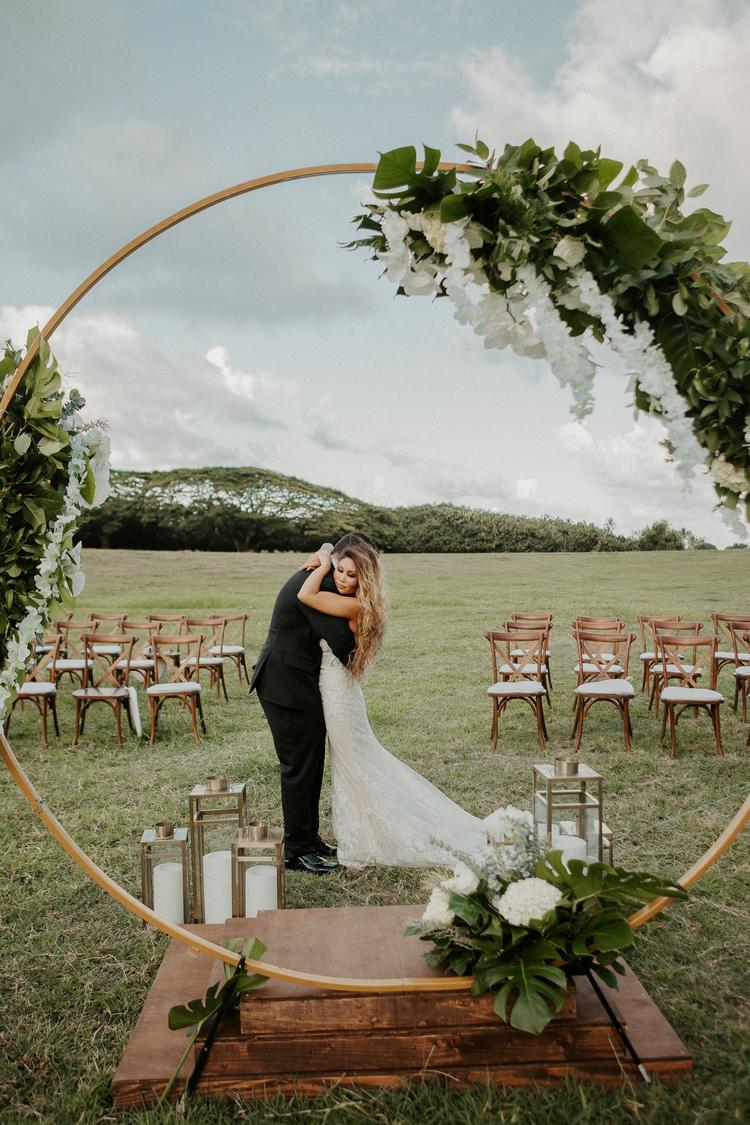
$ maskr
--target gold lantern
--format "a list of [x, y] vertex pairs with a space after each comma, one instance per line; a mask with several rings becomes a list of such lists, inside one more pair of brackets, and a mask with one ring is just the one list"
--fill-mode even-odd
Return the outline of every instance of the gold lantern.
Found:
[[231, 840], [237, 828], [244, 827], [246, 820], [246, 782], [229, 782], [225, 777], [208, 777], [205, 783], [194, 786], [189, 795], [189, 831], [193, 885], [193, 918], [195, 922], [221, 923], [231, 915]]
[[282, 828], [270, 827], [263, 821], [251, 821], [247, 826], [238, 829], [232, 842], [231, 854], [232, 872], [232, 917], [255, 917], [258, 910], [283, 909], [285, 904], [284, 893], [284, 854], [283, 849], [284, 833]]
[[190, 919], [190, 893], [188, 851], [188, 828], [177, 827], [170, 821], [157, 822], [154, 827], [145, 829], [140, 842], [141, 872], [141, 901], [162, 917], [181, 925]]
[[573, 759], [556, 758], [554, 764], [538, 764], [533, 766], [533, 816], [538, 839], [546, 849], [562, 851], [564, 863], [576, 858], [586, 862], [602, 861], [602, 813], [602, 776], [584, 763]]

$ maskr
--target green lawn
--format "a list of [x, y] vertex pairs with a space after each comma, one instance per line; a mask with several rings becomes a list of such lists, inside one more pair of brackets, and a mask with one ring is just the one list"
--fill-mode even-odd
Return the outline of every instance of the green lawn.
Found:
[[[636, 613], [675, 611], [707, 621], [711, 610], [746, 611], [750, 594], [750, 557], [740, 551], [656, 554], [409, 556], [386, 557], [390, 609], [385, 646], [365, 686], [373, 726], [381, 741], [478, 816], [509, 802], [528, 805], [532, 764], [540, 759], [531, 712], [524, 706], [502, 720], [497, 753], [489, 750], [489, 647], [480, 634], [513, 610], [553, 610], [553, 707], [547, 713], [551, 741], [542, 761], [570, 744], [573, 647], [568, 624], [576, 613], [621, 614], [634, 626]], [[44, 831], [8, 777], [0, 776], [0, 920], [4, 965], [0, 1027], [0, 1121], [56, 1123], [113, 1121], [108, 1083], [167, 944], [163, 935], [145, 928], [87, 881]], [[730, 1122], [750, 1118], [748, 927], [750, 923], [750, 833], [698, 885], [689, 903], [675, 905], [644, 929], [632, 964], [695, 1057], [696, 1079], [676, 1087], [626, 1086], [616, 1093], [573, 1082], [562, 1089], [473, 1091], [460, 1097], [431, 1086], [401, 1092], [333, 1092], [316, 1102], [222, 1105], [195, 1101], [181, 1120], [192, 1122], [280, 1121], [473, 1122]], [[71, 749], [72, 709], [68, 697], [61, 702], [62, 737], [42, 750], [35, 713], [15, 713], [11, 732], [13, 748], [47, 803], [92, 857], [128, 888], [139, 893], [138, 841], [143, 827], [166, 817], [185, 823], [188, 790], [211, 772], [247, 780], [251, 812], [279, 822], [277, 764], [262, 711], [228, 668], [229, 705], [207, 700], [208, 737], [196, 747], [184, 712], [165, 710], [156, 747], [114, 742], [111, 715], [91, 713], [82, 745]], [[702, 854], [744, 800], [748, 779], [747, 733], [727, 704], [722, 710], [725, 758], [715, 757], [709, 721], [686, 716], [679, 726], [678, 757], [670, 762], [640, 694], [633, 709], [634, 751], [626, 755], [617, 712], [603, 707], [587, 720], [583, 757], [605, 776], [605, 818], [615, 833], [617, 862], [677, 876]], [[264, 636], [275, 592], [298, 562], [293, 556], [89, 551], [81, 609], [127, 612], [245, 610], [250, 611], [249, 651], [256, 652]], [[416, 902], [424, 900], [424, 872], [375, 869], [318, 880], [295, 874], [287, 880], [291, 907]], [[133, 1123], [178, 1120], [173, 1109], [131, 1114]], [[720, 686], [731, 699], [731, 674], [724, 671]], [[632, 672], [639, 687], [638, 643]], [[323, 791], [324, 828], [329, 796]]]

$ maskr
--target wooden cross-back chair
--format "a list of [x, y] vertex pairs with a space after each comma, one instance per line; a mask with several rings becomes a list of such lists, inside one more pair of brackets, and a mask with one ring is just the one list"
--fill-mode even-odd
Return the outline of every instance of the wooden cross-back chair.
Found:
[[245, 641], [246, 625], [249, 617], [248, 613], [233, 613], [235, 614], [216, 615], [217, 618], [222, 618], [224, 622], [224, 632], [223, 639], [220, 645], [214, 643], [210, 645], [208, 651], [210, 655], [231, 659], [236, 666], [240, 684], [242, 684], [244, 675], [245, 682], [249, 685], [250, 679], [246, 664], [246, 650]]
[[733, 665], [737, 667], [744, 665], [750, 666], [750, 652], [745, 648], [736, 649], [733, 643], [732, 632], [735, 627], [740, 630], [750, 629], [750, 614], [736, 614], [712, 613], [711, 618], [715, 634], [718, 638], [718, 647], [714, 657], [717, 667], [717, 677], [725, 665]]
[[186, 629], [190, 633], [202, 632], [208, 639], [206, 646], [209, 650], [208, 653], [190, 658], [190, 662], [195, 664], [197, 668], [197, 679], [201, 671], [207, 670], [209, 674], [209, 686], [215, 687], [217, 699], [220, 703], [222, 691], [226, 702], [228, 698], [224, 674], [225, 658], [216, 652], [212, 653], [211, 649], [221, 650], [224, 644], [226, 622], [224, 617], [211, 616], [204, 618], [186, 618]]
[[[741, 694], [742, 706], [742, 721], [747, 722], [747, 701], [750, 682], [750, 664], [739, 659], [743, 652], [750, 651], [750, 625], [744, 627], [732, 626], [731, 631], [732, 640], [737, 659], [734, 673], [735, 683], [735, 688], [733, 704], [735, 711], [737, 708], [738, 698]], [[748, 745], [750, 745], [750, 731], [748, 737]]]
[[640, 629], [642, 650], [640, 654], [640, 659], [642, 663], [642, 673], [641, 692], [650, 693], [650, 677], [651, 669], [656, 659], [656, 653], [654, 649], [653, 631], [652, 627], [653, 623], [666, 624], [678, 622], [682, 619], [680, 614], [664, 615], [650, 615], [637, 615], [637, 621]]
[[[550, 706], [551, 674], [550, 670], [549, 647], [551, 624], [529, 624], [511, 620], [501, 624], [501, 629], [508, 632], [527, 633], [537, 632], [545, 638], [545, 658], [541, 670], [541, 681], [545, 689], [545, 696]], [[510, 655], [514, 664], [519, 663], [523, 656], [525, 649], [517, 646], [511, 649]], [[501, 678], [507, 678], [508, 667], [501, 667], [500, 674]]]
[[[186, 616], [183, 612], [178, 614], [146, 614], [146, 621], [161, 633], [168, 633], [172, 635], [181, 635], [187, 633]], [[162, 659], [168, 659], [174, 665], [178, 664], [180, 659], [180, 649], [169, 651], [164, 647], [160, 650]], [[148, 649], [145, 654], [148, 655]]]
[[[543, 669], [546, 665], [547, 634], [542, 630], [528, 631], [485, 631], [484, 636], [489, 641], [491, 649], [493, 682], [487, 691], [492, 707], [491, 745], [494, 750], [497, 744], [499, 718], [512, 700], [521, 699], [528, 703], [536, 717], [539, 745], [544, 750], [547, 733], [543, 709], [543, 698], [547, 695], [542, 681]], [[515, 658], [511, 655], [514, 651], [521, 654]]]
[[622, 718], [626, 751], [631, 749], [632, 726], [629, 713], [629, 703], [635, 694], [633, 685], [627, 677], [631, 646], [636, 637], [635, 633], [588, 631], [582, 629], [575, 632], [578, 651], [578, 684], [574, 691], [574, 712], [575, 716], [572, 737], [576, 738], [575, 750], [580, 748], [585, 717], [596, 702], [607, 702], [616, 707]]
[[79, 686], [83, 684], [84, 671], [86, 667], [83, 649], [83, 635], [97, 632], [97, 623], [88, 620], [82, 621], [75, 621], [69, 619], [64, 621], [58, 621], [55, 625], [56, 630], [62, 638], [60, 649], [60, 654], [50, 665], [50, 679], [58, 686], [63, 675], [68, 675], [73, 680], [78, 682]]
[[57, 690], [55, 682], [45, 678], [45, 673], [49, 673], [50, 666], [58, 659], [63, 637], [58, 633], [53, 636], [43, 652], [39, 653], [35, 665], [28, 671], [25, 681], [20, 687], [4, 723], [4, 732], [8, 733], [12, 711], [18, 703], [22, 706], [27, 702], [35, 706], [40, 715], [43, 746], [48, 749], [48, 728], [47, 719], [48, 713], [52, 715], [55, 734], [58, 738], [60, 734], [56, 708], [56, 698]]
[[532, 613], [528, 612], [513, 612], [503, 627], [507, 629], [527, 628], [532, 629], [542, 628], [547, 630], [547, 640], [546, 657], [547, 671], [545, 679], [545, 687], [547, 691], [547, 698], [550, 703], [549, 692], [552, 688], [552, 679], [550, 641], [549, 635], [554, 623], [554, 614], [547, 612]]
[[[151, 643], [153, 635], [160, 633], [161, 625], [147, 620], [137, 621], [127, 619], [123, 631], [134, 638], [133, 652], [129, 664], [129, 671], [130, 679], [140, 681], [146, 689], [154, 680], [154, 660]], [[120, 666], [120, 661], [115, 661], [116, 666]]]
[[[152, 636], [155, 681], [146, 690], [150, 714], [150, 744], [155, 742], [157, 722], [161, 708], [168, 699], [175, 699], [189, 711], [195, 740], [199, 743], [198, 716], [204, 735], [206, 730], [201, 701], [201, 685], [193, 676], [197, 676], [197, 661], [200, 657], [203, 640], [203, 635], [185, 633], [168, 635], [157, 633]], [[179, 662], [175, 665], [165, 659], [165, 655], [174, 651], [179, 652]]]
[[[725, 698], [716, 690], [716, 671], [714, 659], [718, 638], [714, 636], [700, 637], [696, 634], [687, 636], [682, 633], [657, 633], [656, 638], [665, 686], [661, 692], [661, 701], [665, 708], [660, 737], [664, 738], [668, 721], [670, 728], [670, 757], [674, 758], [676, 749], [676, 726], [680, 715], [688, 707], [704, 710], [708, 713], [712, 721], [718, 755], [723, 756], [720, 727], [720, 707]], [[708, 687], [699, 685], [705, 668], [708, 672]], [[678, 684], [667, 684], [667, 679], [678, 679]]]
[[100, 638], [93, 646], [96, 651], [114, 661], [121, 655], [120, 649], [112, 639], [111, 634], [123, 634], [125, 630], [124, 625], [127, 615], [123, 613], [92, 613], [88, 614], [92, 625]]
[[[619, 617], [598, 617], [579, 615], [570, 623], [577, 649], [577, 659], [573, 669], [577, 683], [584, 682], [581, 680], [596, 675], [597, 665], [588, 659], [588, 654], [585, 649], [581, 650], [577, 642], [578, 633], [584, 631], [591, 635], [610, 634], [623, 634], [625, 627], [625, 621]], [[612, 676], [623, 673], [616, 673], [616, 661], [612, 661]], [[613, 652], [602, 654], [614, 656]], [[575, 700], [573, 710], [576, 710]]]
[[[656, 701], [655, 718], [659, 718], [661, 692], [670, 679], [679, 678], [680, 672], [676, 665], [669, 663], [665, 666], [661, 659], [659, 643], [659, 637], [664, 634], [669, 634], [673, 636], [684, 636], [688, 639], [699, 635], [703, 628], [702, 622], [680, 620], [679, 622], [663, 623], [656, 621], [651, 622], [654, 649], [657, 655], [650, 672], [651, 687], [649, 697], [649, 711]], [[700, 676], [704, 673], [702, 668], [696, 673]]]
[[104, 703], [114, 712], [117, 742], [122, 745], [122, 711], [124, 706], [131, 732], [133, 728], [129, 709], [130, 701], [129, 679], [130, 663], [135, 637], [110, 633], [111, 645], [116, 645], [119, 657], [116, 663], [112, 661], [110, 653], [98, 651], [100, 647], [99, 640], [101, 634], [93, 632], [82, 636], [84, 660], [82, 687], [72, 692], [76, 705], [74, 725], [73, 746], [78, 744], [79, 736], [83, 735], [87, 713], [90, 707], [97, 703]]

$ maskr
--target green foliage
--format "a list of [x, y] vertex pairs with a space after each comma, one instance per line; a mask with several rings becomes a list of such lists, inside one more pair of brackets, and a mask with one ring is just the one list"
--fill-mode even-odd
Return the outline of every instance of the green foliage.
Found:
[[[2, 595], [0, 599], [0, 669], [5, 664], [9, 641], [29, 605], [39, 599], [34, 579], [46, 546], [48, 530], [61, 511], [68, 480], [68, 464], [70, 457], [70, 436], [61, 421], [83, 403], [75, 391], [65, 404], [57, 365], [45, 340], [41, 338], [38, 354], [0, 421], [0, 572], [2, 578]], [[21, 354], [7, 342], [0, 363], [0, 381], [5, 387], [20, 364]], [[37, 337], [37, 330], [31, 330], [29, 344]]]
[[[209, 987], [204, 998], [191, 1000], [185, 1005], [177, 1005], [170, 1008], [168, 1015], [168, 1025], [171, 1031], [198, 1025], [198, 1030], [206, 1020], [219, 1011], [223, 1005], [227, 1011], [234, 1006], [244, 992], [260, 987], [268, 978], [260, 974], [241, 971], [236, 972], [228, 965], [224, 965], [224, 983], [216, 982]], [[265, 943], [255, 938], [244, 939], [231, 939], [226, 946], [246, 959], [257, 960], [261, 958], [266, 949]]]
[[537, 863], [535, 874], [559, 890], [559, 903], [541, 919], [526, 926], [512, 926], [496, 911], [496, 890], [482, 873], [477, 890], [467, 896], [449, 893], [449, 906], [455, 917], [449, 927], [421, 920], [410, 924], [405, 933], [433, 943], [425, 958], [428, 963], [459, 975], [473, 974], [472, 992], [477, 995], [500, 985], [495, 1006], [498, 1016], [515, 1027], [539, 1035], [564, 1002], [570, 974], [594, 970], [610, 987], [616, 987], [617, 975], [625, 971], [619, 957], [635, 943], [627, 918], [631, 911], [657, 897], [688, 898], [685, 889], [653, 874], [573, 860], [566, 866], [559, 851], [550, 851]]
[[654, 550], [680, 550], [684, 547], [698, 548], [703, 543], [685, 531], [675, 531], [662, 521], [638, 535], [626, 536], [616, 534], [611, 523], [604, 527], [552, 517], [525, 517], [444, 504], [387, 509], [350, 498], [345, 494], [259, 468], [209, 468], [152, 472], [112, 472], [112, 494], [105, 504], [84, 514], [79, 529], [84, 546], [126, 549], [237, 551], [287, 550], [308, 551], [326, 540], [334, 541], [346, 532], [364, 528], [383, 549], [399, 553], [504, 552], [568, 552]]
[[[553, 253], [563, 238], [574, 238], [582, 253], [582, 265], [594, 275], [602, 291], [608, 293], [627, 327], [647, 321], [669, 362], [698, 439], [711, 459], [720, 453], [738, 473], [734, 479], [715, 488], [725, 507], [736, 507], [738, 497], [745, 492], [750, 513], [750, 448], [744, 436], [750, 411], [750, 338], [746, 327], [750, 309], [750, 264], [722, 262], [726, 250], [720, 245], [730, 226], [726, 219], [705, 207], [684, 213], [685, 200], [701, 195], [706, 184], [686, 191], [684, 166], [676, 160], [665, 177], [643, 159], [619, 178], [623, 164], [570, 142], [562, 157], [530, 139], [519, 146], [507, 145], [498, 157], [480, 140], [458, 146], [470, 156], [469, 179], [436, 170], [440, 155], [430, 148], [423, 170], [417, 170], [415, 148], [405, 147], [382, 154], [374, 182], [375, 194], [383, 200], [354, 219], [365, 236], [348, 244], [384, 250], [387, 244], [379, 226], [385, 207], [406, 213], [438, 210], [442, 222], [471, 219], [483, 243], [471, 252], [483, 262], [491, 287], [503, 293], [515, 283], [518, 267], [530, 263], [547, 282], [559, 313], [576, 336], [589, 327], [598, 340], [603, 337], [603, 326], [589, 314], [560, 302], [568, 283], [568, 264]], [[635, 403], [640, 410], [659, 413], [659, 401], [636, 384]], [[433, 251], [414, 234], [414, 255]]]

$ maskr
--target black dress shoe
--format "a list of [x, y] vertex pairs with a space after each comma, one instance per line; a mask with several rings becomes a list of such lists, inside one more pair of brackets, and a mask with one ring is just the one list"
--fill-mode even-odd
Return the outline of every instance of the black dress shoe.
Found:
[[320, 836], [316, 836], [314, 843], [314, 850], [319, 856], [331, 858], [335, 858], [337, 855], [337, 848], [326, 843]]
[[316, 875], [323, 875], [330, 874], [338, 869], [338, 864], [331, 860], [323, 857], [314, 852], [311, 852], [285, 860], [285, 866], [286, 870], [295, 871], [304, 871]]

